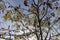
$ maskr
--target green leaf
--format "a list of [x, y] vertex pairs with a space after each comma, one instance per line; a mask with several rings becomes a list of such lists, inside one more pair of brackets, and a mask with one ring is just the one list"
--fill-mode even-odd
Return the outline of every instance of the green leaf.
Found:
[[48, 21], [47, 20], [43, 20], [41, 23], [41, 25], [45, 27], [46, 26], [48, 25]]
[[13, 22], [15, 20], [12, 18], [9, 19]]
[[8, 14], [5, 14], [4, 18], [6, 21], [9, 17], [10, 19], [11, 14], [10, 13], [6, 13]]
[[44, 0], [40, 0], [40, 3], [44, 2], [42, 1]]
[[55, 17], [55, 14], [53, 13], [51, 13], [51, 16]]
[[54, 2], [57, 0], [52, 0]]
[[43, 30], [43, 32], [47, 33], [47, 30]]
[[14, 40], [20, 40], [22, 39], [18, 36], [16, 36], [15, 35]]
[[14, 11], [13, 14], [16, 14], [18, 12]]
[[56, 20], [54, 20], [53, 23], [55, 24], [59, 21]]
[[28, 11], [34, 14], [38, 15], [37, 11], [35, 10], [37, 9], [31, 8], [30, 7]]
[[38, 21], [35, 15], [34, 24], [33, 24], [35, 28], [38, 24]]
[[2, 0], [0, 0], [1, 3]]
[[49, 27], [51, 31], [52, 29], [53, 31], [52, 27]]

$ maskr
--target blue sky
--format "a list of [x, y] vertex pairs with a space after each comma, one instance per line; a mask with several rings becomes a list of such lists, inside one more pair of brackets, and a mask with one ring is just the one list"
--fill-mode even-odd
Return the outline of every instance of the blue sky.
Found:
[[[22, 8], [26, 8], [23, 3], [23, 0], [7, 0], [4, 2], [8, 2], [13, 6], [17, 6], [21, 5]], [[0, 14], [0, 29], [1, 27], [5, 28], [9, 28], [7, 26], [14, 24], [10, 21], [5, 21], [4, 23], [3, 17], [2, 19], [3, 14]], [[25, 13], [27, 13], [26, 10]], [[8, 4], [7, 5], [8, 7]]]
[[[7, 26], [14, 24], [10, 22], [12, 21], [4, 21], [2, 17], [4, 15], [1, 11], [0, 13], [0, 29], [1, 27], [3, 28], [7, 28]], [[5, 2], [9, 2], [12, 6], [18, 6], [20, 4], [21, 5], [22, 4], [22, 0], [5, 0]], [[7, 7], [9, 4], [6, 4]]]

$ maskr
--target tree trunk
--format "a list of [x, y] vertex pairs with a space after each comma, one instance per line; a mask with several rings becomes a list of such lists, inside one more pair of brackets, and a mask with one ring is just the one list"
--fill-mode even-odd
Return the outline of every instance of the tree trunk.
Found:
[[39, 24], [39, 28], [40, 32], [41, 40], [43, 40], [42, 32], [41, 25], [41, 19], [38, 17], [40, 16], [39, 13], [39, 7], [38, 5], [37, 10], [38, 15], [37, 16]]

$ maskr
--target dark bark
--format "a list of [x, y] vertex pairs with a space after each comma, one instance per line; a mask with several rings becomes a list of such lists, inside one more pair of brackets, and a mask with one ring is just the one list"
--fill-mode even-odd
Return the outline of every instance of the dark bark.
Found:
[[39, 6], [37, 6], [37, 11], [38, 15], [37, 16], [39, 24], [39, 28], [40, 32], [41, 40], [43, 40], [42, 32], [41, 25], [41, 21], [39, 17]]
[[47, 34], [45, 38], [45, 40], [47, 40], [48, 35], [50, 31], [50, 29], [49, 27]]
[[36, 28], [35, 27], [35, 32], [37, 39], [38, 40], [39, 40], [39, 36], [38, 36]]

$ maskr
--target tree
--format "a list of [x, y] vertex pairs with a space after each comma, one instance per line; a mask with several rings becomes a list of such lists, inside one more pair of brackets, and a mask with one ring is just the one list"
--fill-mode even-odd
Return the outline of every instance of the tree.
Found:
[[[12, 22], [16, 22], [16, 23], [18, 26], [17, 25], [17, 29], [20, 30], [20, 29], [18, 29], [19, 28], [20, 28], [20, 25], [18, 25], [18, 22], [19, 22], [25, 27], [22, 29], [21, 30], [24, 32], [24, 34], [19, 36], [23, 36], [24, 40], [25, 39], [27, 38], [28, 40], [28, 37], [31, 33], [31, 35], [35, 35], [37, 38], [37, 40], [52, 40], [53, 38], [52, 37], [56, 38], [54, 39], [59, 39], [54, 37], [57, 36], [55, 37], [59, 37], [60, 33], [59, 34], [58, 29], [55, 29], [58, 28], [59, 28], [60, 24], [59, 26], [58, 23], [60, 20], [59, 16], [57, 19], [55, 13], [51, 11], [55, 9], [56, 11], [56, 9], [59, 10], [56, 5], [56, 8], [55, 6], [54, 8], [52, 3], [56, 2], [56, 0], [50, 1], [51, 0], [46, 0], [46, 2], [43, 0], [36, 0], [38, 1], [34, 0], [24, 0], [24, 3], [23, 3], [27, 8], [28, 6], [28, 10], [20, 7], [20, 6], [18, 7], [14, 7], [10, 5], [9, 8], [12, 8], [10, 7], [14, 8], [12, 12], [12, 10], [7, 10], [7, 12], [4, 16], [4, 20], [6, 21], [7, 20], [11, 20]], [[28, 12], [28, 14], [25, 14], [21, 11], [25, 11], [24, 10]], [[27, 29], [31, 32], [26, 33], [25, 32], [26, 28]], [[29, 25], [30, 27], [32, 24], [33, 29], [29, 29], [32, 27], [29, 28]], [[51, 20], [52, 18], [56, 18], [53, 20]], [[57, 27], [55, 28], [54, 26], [55, 26]], [[55, 25], [57, 24], [58, 26]], [[58, 2], [57, 1], [57, 3], [58, 3]], [[54, 3], [54, 5], [55, 5], [55, 4]], [[56, 34], [55, 35], [55, 33], [56, 33]]]
[[[45, 40], [47, 40], [48, 35], [48, 37], [51, 30], [54, 28], [55, 31], [58, 33], [51, 23], [50, 20], [52, 17], [55, 17], [54, 11], [53, 13], [50, 13], [50, 15], [46, 15], [49, 14], [48, 12], [49, 8], [53, 10], [53, 8], [52, 8], [52, 4], [49, 2], [49, 0], [46, 1], [45, 3], [44, 1], [41, 0], [39, 0], [36, 2], [36, 0], [32, 0], [33, 3], [31, 3], [31, 6], [28, 11], [35, 15], [34, 25], [36, 28], [39, 28], [40, 36], [41, 37], [41, 40], [43, 40], [43, 31], [42, 31], [42, 28], [44, 28], [44, 30], [46, 30], [45, 28], [46, 28], [47, 25], [48, 30], [46, 32]], [[40, 40], [40, 39], [37, 32], [35, 33], [37, 37], [37, 40]], [[25, 0], [24, 2], [26, 1], [26, 4], [24, 3], [25, 6], [26, 6], [26, 4], [27, 4], [27, 7], [29, 4], [27, 3], [27, 0]], [[54, 20], [56, 22], [58, 19], [57, 20]], [[43, 8], [40, 7], [43, 6]], [[37, 20], [36, 20], [36, 17], [37, 17]], [[38, 22], [38, 25], [37, 25], [37, 22]], [[55, 2], [56, 0], [54, 0]], [[44, 26], [44, 27], [41, 27]], [[37, 30], [37, 29], [34, 29]], [[43, 10], [41, 11], [41, 10]], [[52, 1], [53, 2], [53, 1]], [[51, 15], [51, 16], [50, 16]], [[37, 21], [38, 20], [38, 21]], [[36, 21], [37, 21], [37, 22]], [[53, 27], [53, 28], [52, 27]]]

